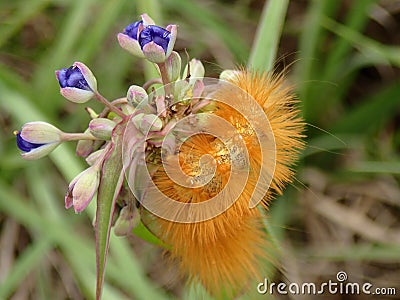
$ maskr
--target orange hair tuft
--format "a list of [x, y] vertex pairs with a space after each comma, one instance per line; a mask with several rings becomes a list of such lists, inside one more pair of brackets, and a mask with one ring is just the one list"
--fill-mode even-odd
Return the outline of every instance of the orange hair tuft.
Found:
[[[218, 100], [224, 100], [213, 105], [211, 113], [229, 122], [241, 136], [249, 155], [249, 164], [248, 177], [243, 190], [229, 208], [214, 218], [194, 223], [179, 223], [152, 216], [153, 228], [161, 239], [171, 246], [170, 254], [173, 260], [177, 261], [183, 274], [187, 274], [191, 280], [201, 282], [214, 297], [232, 296], [245, 290], [248, 283], [262, 275], [260, 267], [267, 256], [267, 251], [270, 246], [263, 224], [261, 214], [257, 207], [249, 207], [253, 192], [256, 192], [257, 179], [260, 175], [264, 163], [271, 176], [270, 189], [265, 194], [267, 187], [263, 187], [263, 205], [267, 206], [273, 192], [281, 193], [285, 184], [291, 181], [293, 174], [291, 166], [297, 158], [299, 149], [303, 148], [302, 133], [304, 125], [299, 115], [292, 89], [284, 84], [283, 74], [276, 75], [242, 70], [230, 82], [242, 90], [244, 95], [239, 95], [233, 90], [223, 85], [213, 96]], [[191, 176], [197, 176], [201, 168], [199, 161], [203, 155], [208, 154], [217, 162], [214, 177], [206, 184], [200, 187], [192, 188], [184, 187], [172, 181], [164, 168], [159, 168], [152, 178], [157, 188], [166, 196], [176, 201], [186, 203], [200, 203], [208, 200], [223, 190], [229, 182], [232, 169], [232, 160], [225, 160], [226, 148], [220, 140], [206, 133], [200, 133], [189, 138], [181, 146], [176, 159], [184, 173]], [[269, 140], [268, 153], [273, 153], [276, 163], [272, 166], [271, 159], [262, 158], [263, 148], [248, 121], [237, 111], [224, 102], [236, 102], [241, 106], [250, 106], [247, 102], [252, 97], [261, 108], [268, 120], [273, 137]], [[232, 178], [232, 186], [239, 184], [238, 179]], [[216, 126], [210, 118], [209, 128]], [[225, 197], [230, 197], [230, 191], [226, 191]]]

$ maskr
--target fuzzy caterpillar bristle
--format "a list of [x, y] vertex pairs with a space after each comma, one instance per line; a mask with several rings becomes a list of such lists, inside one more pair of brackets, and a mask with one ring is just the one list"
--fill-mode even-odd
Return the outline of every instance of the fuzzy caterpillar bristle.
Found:
[[[225, 191], [225, 199], [231, 196], [237, 198], [229, 208], [219, 215], [201, 222], [189, 223], [178, 223], [153, 216], [157, 235], [167, 244], [171, 245], [170, 254], [171, 258], [178, 263], [180, 271], [192, 281], [199, 281], [214, 297], [232, 296], [245, 291], [249, 282], [263, 275], [262, 264], [263, 260], [268, 259], [268, 250], [270, 246], [259, 209], [249, 205], [253, 193], [263, 193], [262, 205], [266, 208], [274, 193], [281, 193], [283, 186], [292, 180], [293, 172], [290, 167], [296, 160], [299, 149], [303, 148], [302, 133], [304, 125], [300, 117], [291, 88], [284, 85], [284, 78], [282, 74], [276, 75], [242, 70], [229, 81], [244, 92], [239, 95], [233, 90], [223, 86], [213, 96], [222, 101], [214, 105], [210, 113], [226, 120], [236, 129], [248, 151], [249, 159], [248, 177], [242, 192], [236, 197], [235, 192]], [[177, 159], [183, 172], [190, 176], [196, 176], [200, 171], [199, 161], [204, 154], [210, 155], [217, 163], [214, 177], [204, 186], [193, 188], [182, 186], [171, 180], [164, 168], [159, 168], [153, 177], [154, 184], [164, 195], [176, 201], [186, 203], [200, 203], [208, 200], [225, 188], [229, 180], [233, 180], [232, 186], [240, 185], [239, 179], [229, 177], [235, 158], [226, 160], [224, 147], [219, 139], [205, 133], [201, 133], [190, 137], [181, 145]], [[268, 120], [273, 136], [266, 145], [260, 144], [254, 130], [247, 120], [237, 111], [224, 102], [234, 102], [248, 110], [252, 109], [246, 101], [250, 102], [250, 98], [254, 99], [262, 109]], [[271, 177], [269, 191], [267, 186], [260, 192], [256, 182], [261, 177]], [[274, 166], [272, 160], [261, 155], [263, 151], [274, 155]], [[216, 126], [211, 119], [208, 127]], [[268, 173], [262, 170], [263, 163]], [[257, 114], [254, 117], [257, 125]], [[157, 201], [162, 199], [151, 199]]]

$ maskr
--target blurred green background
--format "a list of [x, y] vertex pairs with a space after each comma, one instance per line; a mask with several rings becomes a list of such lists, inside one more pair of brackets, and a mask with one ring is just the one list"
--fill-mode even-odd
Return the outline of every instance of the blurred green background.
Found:
[[[81, 216], [65, 210], [63, 200], [69, 181], [85, 167], [83, 160], [74, 156], [74, 144], [62, 145], [49, 158], [28, 162], [20, 157], [12, 132], [26, 122], [41, 120], [50, 122], [65, 131], [80, 132], [86, 128], [89, 119], [82, 105], [73, 104], [62, 98], [54, 74], [54, 70], [69, 66], [75, 61], [82, 61], [90, 67], [97, 77], [100, 91], [111, 100], [124, 95], [129, 84], [142, 84], [155, 73], [152, 67], [133, 57], [119, 47], [115, 36], [128, 24], [136, 20], [142, 12], [147, 12], [160, 24], [179, 24], [176, 50], [203, 60], [207, 76], [216, 77], [221, 70], [247, 64], [260, 69], [269, 68], [275, 56], [277, 71], [287, 66], [289, 80], [296, 85], [307, 127], [307, 146], [297, 167], [297, 179], [272, 205], [269, 215], [269, 227], [282, 251], [281, 267], [289, 282], [323, 282], [336, 279], [336, 273], [342, 270], [348, 274], [350, 282], [370, 282], [376, 287], [395, 287], [400, 295], [400, 150], [400, 0], [353, 0], [277, 1], [263, 14], [264, 1], [252, 0], [220, 1], [170, 0], [133, 1], [111, 0], [1, 0], [0, 7], [0, 299], [93, 299], [95, 290], [95, 253], [92, 223], [94, 206]], [[112, 236], [104, 299], [193, 299], [200, 297], [172, 270], [168, 269], [159, 249], [135, 237], [117, 238]], [[326, 299], [350, 299], [345, 295], [327, 295]], [[243, 295], [242, 299], [255, 299], [256, 295]], [[299, 296], [286, 295], [284, 299], [299, 299]], [[386, 296], [377, 299], [396, 299], [400, 296]], [[351, 299], [365, 299], [354, 294]], [[279, 46], [274, 41], [281, 36]]]

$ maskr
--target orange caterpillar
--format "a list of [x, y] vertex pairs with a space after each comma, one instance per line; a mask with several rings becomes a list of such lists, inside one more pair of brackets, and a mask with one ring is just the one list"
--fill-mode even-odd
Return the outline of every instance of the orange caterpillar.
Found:
[[[283, 74], [275, 75], [242, 70], [228, 81], [243, 90], [244, 94], [239, 94], [227, 86], [223, 86], [213, 95], [218, 101], [213, 107], [211, 113], [228, 121], [241, 136], [249, 156], [248, 177], [243, 190], [228, 209], [214, 218], [194, 223], [179, 223], [152, 216], [153, 229], [166, 244], [171, 245], [170, 253], [173, 260], [177, 262], [182, 273], [188, 276], [190, 280], [200, 282], [214, 297], [233, 296], [245, 291], [251, 281], [265, 275], [260, 267], [267, 256], [269, 244], [263, 225], [261, 213], [257, 207], [250, 208], [251, 198], [256, 189], [256, 184], [264, 163], [267, 170], [272, 170], [270, 186], [262, 186], [263, 199], [260, 204], [266, 208], [274, 193], [280, 194], [285, 184], [290, 183], [294, 174], [290, 167], [296, 161], [299, 149], [303, 148], [302, 133], [304, 125], [295, 106], [296, 102], [290, 87], [285, 86]], [[195, 176], [201, 171], [200, 158], [207, 153], [216, 161], [214, 177], [204, 186], [193, 188], [184, 187], [172, 181], [165, 170], [161, 168], [153, 176], [154, 183], [163, 194], [174, 200], [185, 203], [200, 203], [208, 200], [222, 191], [228, 183], [232, 169], [232, 159], [227, 159], [227, 147], [221, 140], [205, 132], [191, 137], [180, 146], [178, 158], [180, 167], [188, 176]], [[238, 103], [241, 107], [249, 105], [251, 96], [265, 112], [274, 138], [267, 142], [267, 149], [263, 149], [255, 133], [254, 129], [240, 113], [224, 103]], [[272, 166], [269, 157], [262, 157], [262, 150], [274, 149], [276, 164]], [[206, 125], [211, 128], [215, 125], [212, 120]], [[241, 183], [232, 178], [233, 186]], [[224, 197], [229, 198], [231, 193], [228, 189]], [[248, 99], [242, 95], [248, 95]]]

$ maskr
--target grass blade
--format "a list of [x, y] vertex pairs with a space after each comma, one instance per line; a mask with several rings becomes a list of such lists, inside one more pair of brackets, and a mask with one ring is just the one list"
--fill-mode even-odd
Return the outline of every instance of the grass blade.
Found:
[[276, 56], [287, 9], [289, 1], [287, 0], [271, 0], [265, 3], [258, 30], [256, 34], [255, 39], [249, 59], [248, 66], [257, 70], [271, 70], [273, 66]]
[[342, 132], [358, 134], [365, 133], [379, 125], [385, 124], [385, 122], [395, 115], [399, 106], [400, 87], [399, 82], [396, 82], [361, 102], [363, 103], [353, 110], [339, 119], [338, 122], [332, 126], [331, 131], [338, 133]]

